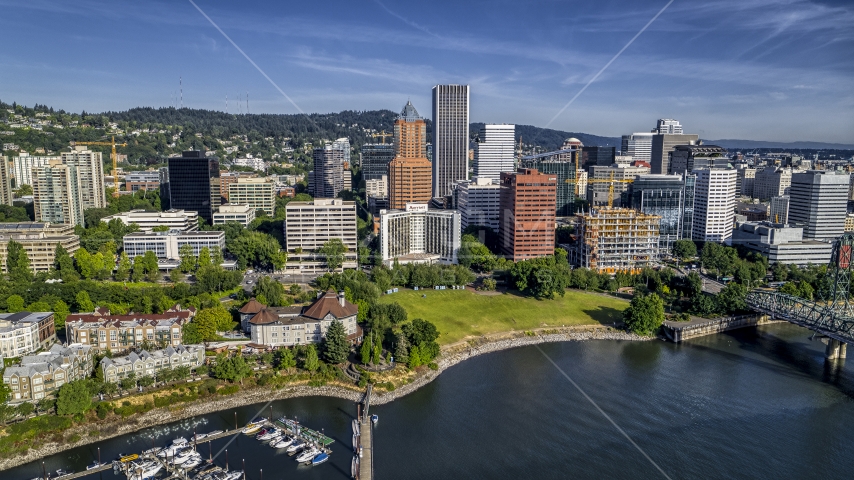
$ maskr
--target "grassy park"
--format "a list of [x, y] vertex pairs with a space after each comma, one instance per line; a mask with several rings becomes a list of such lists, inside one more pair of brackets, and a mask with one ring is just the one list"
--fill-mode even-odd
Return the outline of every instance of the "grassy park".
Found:
[[406, 309], [409, 319], [420, 318], [433, 322], [441, 333], [437, 343], [444, 345], [459, 341], [469, 336], [476, 336], [498, 332], [527, 330], [544, 327], [609, 324], [622, 319], [622, 312], [628, 305], [627, 301], [601, 295], [574, 290], [567, 290], [565, 296], [550, 300], [538, 300], [512, 293], [496, 295], [482, 295], [466, 290], [425, 290], [417, 291], [402, 289], [397, 293], [382, 296], [380, 301], [384, 303], [396, 302]]

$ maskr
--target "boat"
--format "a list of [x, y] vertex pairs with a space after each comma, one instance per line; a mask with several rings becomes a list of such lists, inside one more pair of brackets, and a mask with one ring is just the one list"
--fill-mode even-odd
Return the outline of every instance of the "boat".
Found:
[[185, 449], [180, 451], [172, 458], [171, 462], [176, 465], [184, 463], [192, 457], [198, 454], [194, 450], [190, 448]]
[[358, 421], [355, 419], [352, 420], [352, 425], [353, 433], [354, 435], [358, 435], [360, 434], [360, 430]]
[[243, 471], [230, 471], [229, 473], [228, 471], [225, 480], [236, 480], [240, 478], [243, 474]]
[[123, 463], [125, 463], [133, 461], [138, 459], [139, 458], [139, 454], [134, 454], [124, 455], [120, 454], [119, 457], [119, 461]]
[[194, 442], [198, 442], [208, 436], [208, 434], [204, 433], [200, 433], [196, 434], [190, 439]]
[[375, 414], [371, 416], [371, 420], [373, 425], [376, 425], [378, 421], [378, 415]]
[[57, 469], [56, 472], [57, 477], [60, 477], [70, 475], [74, 473], [73, 470], [71, 470]]
[[287, 447], [291, 445], [295, 440], [293, 437], [283, 436], [269, 444], [273, 448], [279, 449]]
[[262, 427], [266, 421], [266, 418], [260, 417], [262, 418], [255, 419], [249, 422], [241, 431], [246, 434], [251, 434], [259, 431]]
[[322, 452], [318, 454], [311, 460], [311, 465], [313, 466], [321, 464], [325, 462], [329, 459], [329, 455], [324, 452]]
[[354, 456], [351, 462], [351, 477], [356, 478], [359, 472], [359, 458], [358, 456]]
[[188, 444], [188, 440], [186, 438], [182, 437], [178, 437], [178, 438], [173, 439], [172, 444], [174, 446], [184, 446]]
[[287, 448], [287, 452], [290, 453], [294, 453], [301, 449], [305, 447], [305, 442], [301, 440], [297, 440], [291, 445]]
[[87, 471], [90, 470], [96, 469], [106, 464], [99, 462], [95, 461], [95, 462], [87, 466], [86, 469]]
[[162, 448], [160, 447], [153, 447], [142, 452], [142, 455], [153, 454], [155, 454], [162, 450]]
[[223, 433], [223, 431], [221, 430], [213, 430], [215, 431], [208, 432], [206, 435], [206, 437], [212, 437]]
[[202, 456], [197, 453], [181, 465], [181, 468], [188, 470], [192, 469], [196, 467], [202, 463]]
[[128, 480], [147, 480], [153, 478], [163, 468], [160, 463], [151, 461], [153, 462], [145, 462], [138, 464], [133, 463], [129, 470]]
[[277, 429], [268, 429], [262, 434], [260, 434], [255, 438], [262, 441], [273, 440], [277, 439], [282, 436], [283, 432]]
[[296, 461], [299, 463], [307, 462], [313, 459], [316, 455], [320, 453], [320, 450], [313, 446], [311, 446], [303, 452], [296, 457]]

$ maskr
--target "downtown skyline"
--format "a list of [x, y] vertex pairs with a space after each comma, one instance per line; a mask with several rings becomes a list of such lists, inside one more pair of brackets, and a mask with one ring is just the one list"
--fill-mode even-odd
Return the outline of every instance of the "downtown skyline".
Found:
[[73, 6], [44, 0], [21, 5], [0, 0], [6, 14], [0, 20], [8, 45], [0, 53], [0, 99], [29, 105], [39, 103], [72, 111], [105, 111], [175, 104], [181, 76], [185, 107], [225, 110], [227, 94], [230, 113], [237, 113], [236, 99], [249, 93], [251, 113], [322, 113], [346, 110], [398, 109], [405, 97], [426, 109], [434, 84], [471, 84], [471, 122], [526, 124], [610, 136], [649, 130], [655, 118], [678, 118], [687, 130], [703, 138], [854, 143], [854, 84], [853, 35], [848, 29], [854, 10], [843, 2], [767, 1], [689, 3], [675, 0], [560, 115], [556, 115], [668, 2], [537, 2], [520, 6], [507, 2], [488, 9], [485, 3], [469, 2], [452, 10], [442, 1], [426, 5], [395, 5], [383, 2], [292, 4], [249, 2], [236, 7], [220, 2], [195, 2], [293, 101], [289, 102], [188, 2], [117, 3], [79, 2]]

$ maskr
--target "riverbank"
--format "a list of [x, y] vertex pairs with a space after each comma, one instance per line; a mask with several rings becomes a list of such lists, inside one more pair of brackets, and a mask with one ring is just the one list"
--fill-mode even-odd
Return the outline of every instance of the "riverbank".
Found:
[[[185, 404], [155, 409], [145, 413], [126, 418], [116, 417], [108, 420], [74, 426], [62, 434], [63, 440], [47, 442], [23, 455], [0, 460], [0, 471], [37, 460], [67, 450], [163, 424], [171, 423], [203, 414], [232, 409], [243, 406], [290, 398], [314, 396], [336, 397], [356, 403], [363, 399], [364, 393], [356, 387], [329, 386], [315, 387], [298, 385], [275, 390], [257, 387], [224, 397], [215, 397]], [[422, 366], [423, 371], [415, 380], [392, 391], [374, 395], [371, 400], [372, 405], [386, 404], [411, 393], [433, 381], [445, 370], [476, 356], [508, 349], [545, 343], [594, 340], [646, 341], [654, 338], [640, 336], [603, 326], [584, 326], [499, 333], [470, 339], [443, 347], [441, 355], [437, 360], [438, 369], [434, 371]]]

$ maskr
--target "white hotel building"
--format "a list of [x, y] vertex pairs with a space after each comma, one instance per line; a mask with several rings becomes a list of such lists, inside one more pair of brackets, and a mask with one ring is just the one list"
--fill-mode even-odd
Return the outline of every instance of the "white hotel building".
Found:
[[693, 173], [697, 175], [695, 190], [693, 226], [692, 239], [696, 240], [710, 242], [728, 243], [732, 236], [734, 223], [737, 173], [735, 169], [706, 169], [695, 169]]
[[383, 264], [392, 265], [396, 259], [400, 264], [413, 263], [428, 263], [457, 264], [461, 240], [461, 226], [460, 213], [454, 210], [429, 210], [426, 204], [411, 204], [406, 205], [406, 210], [381, 210], [380, 215], [380, 241]]

